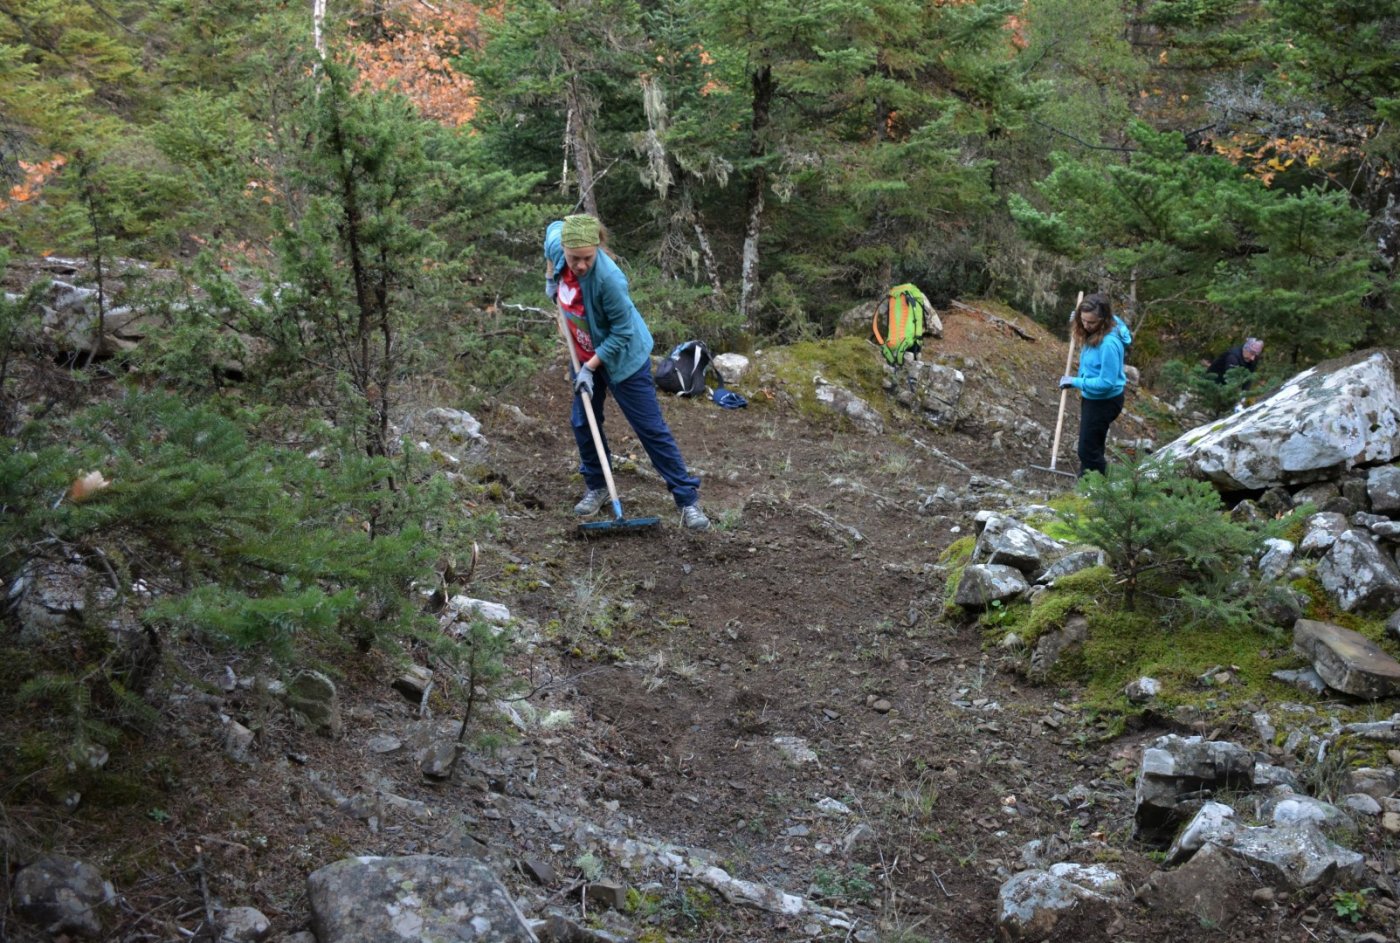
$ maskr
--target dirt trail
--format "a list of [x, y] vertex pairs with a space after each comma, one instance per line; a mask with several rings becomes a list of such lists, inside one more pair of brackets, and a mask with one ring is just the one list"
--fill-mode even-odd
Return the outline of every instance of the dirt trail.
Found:
[[[1108, 744], [1075, 705], [1075, 691], [1038, 688], [1006, 669], [1012, 659], [984, 650], [978, 629], [945, 621], [939, 553], [970, 530], [972, 509], [921, 515], [920, 504], [940, 484], [963, 491], [972, 477], [911, 440], [918, 439], [991, 479], [1049, 459], [993, 449], [984, 438], [908, 425], [873, 437], [832, 418], [812, 420], [783, 395], [752, 395], [749, 409], [728, 412], [705, 400], [666, 400], [664, 407], [687, 460], [704, 475], [703, 502], [717, 529], [701, 536], [682, 531], [664, 488], [647, 470], [619, 475], [627, 515], [660, 514], [664, 523], [653, 535], [583, 541], [571, 536], [568, 508], [581, 489], [567, 425], [567, 389], [556, 369], [544, 372], [519, 407], [530, 420], [493, 423], [494, 459], [526, 513], [505, 515], [501, 537], [520, 577], [550, 584], [513, 600], [519, 612], [556, 631], [576, 681], [554, 699], [586, 717], [572, 746], [600, 761], [584, 791], [590, 803], [614, 802], [639, 833], [712, 850], [739, 876], [825, 897], [891, 929], [903, 925], [932, 940], [976, 941], [994, 937], [995, 895], [1028, 840], [1087, 841], [1083, 860], [1114, 860], [1130, 831], [1133, 741]], [[992, 318], [954, 309], [923, 356], [964, 366], [970, 395], [986, 395], [1001, 382], [983, 360], [1041, 390], [1044, 402], [1019, 407], [1052, 429], [1064, 348], [1036, 328], [1030, 341]], [[753, 912], [743, 928], [732, 914], [709, 929], [693, 927], [695, 939], [776, 939], [797, 928]], [[774, 745], [779, 737], [799, 737], [816, 754], [815, 762], [793, 762]], [[641, 455], [619, 415], [608, 409], [615, 452]], [[834, 798], [853, 809], [851, 817], [822, 815], [815, 804]], [[1036, 499], [1036, 486], [1058, 487], [1062, 480], [1041, 476], [1012, 499]], [[1132, 855], [1120, 865], [1139, 878], [1149, 863]], [[1099, 928], [1085, 928], [1082, 939], [1122, 937]], [[1137, 939], [1167, 938], [1160, 927]]]
[[[955, 510], [924, 505], [940, 484], [958, 493], [1049, 458], [1045, 448], [1005, 450], [985, 427], [939, 434], [911, 421], [877, 437], [798, 406], [795, 390], [738, 385], [752, 405], [729, 412], [706, 400], [665, 400], [664, 409], [688, 462], [703, 475], [702, 501], [716, 528], [689, 534], [645, 460], [618, 473], [628, 516], [661, 515], [655, 533], [581, 540], [569, 509], [582, 489], [567, 421], [568, 389], [557, 362], [481, 416], [494, 488], [474, 509], [500, 518], [465, 591], [503, 604], [541, 629], [539, 647], [511, 664], [537, 708], [572, 710], [572, 726], [524, 735], [496, 752], [470, 755], [451, 784], [425, 783], [412, 748], [424, 725], [417, 709], [388, 687], [395, 667], [370, 655], [340, 666], [347, 736], [334, 742], [299, 731], [255, 691], [186, 683], [166, 710], [179, 747], [139, 773], [152, 799], [67, 820], [47, 807], [5, 810], [19, 841], [87, 856], [106, 846], [125, 870], [112, 876], [124, 895], [115, 940], [166, 939], [197, 922], [214, 901], [262, 908], [278, 933], [307, 929], [306, 873], [347, 855], [490, 853], [494, 862], [534, 859], [557, 873], [542, 889], [509, 869], [502, 875], [528, 903], [569, 898], [582, 847], [560, 822], [571, 816], [626, 835], [708, 850], [730, 873], [848, 911], [881, 942], [976, 943], [995, 938], [996, 895], [1031, 839], [1064, 842], [1073, 861], [1109, 863], [1136, 886], [1156, 866], [1131, 841], [1131, 778], [1147, 729], [1110, 742], [1077, 703], [1075, 689], [1030, 685], [1013, 670], [1019, 656], [984, 648], [978, 628], [944, 616], [940, 553], [969, 532], [980, 497]], [[1025, 320], [1017, 331], [991, 314], [954, 308], [923, 355], [964, 370], [967, 392], [1053, 429], [1064, 346]], [[648, 890], [624, 922], [647, 940], [761, 941], [813, 938], [812, 923], [689, 893], [673, 883]], [[1059, 939], [1164, 941], [1204, 932], [1196, 920], [1171, 921], [1130, 908], [1111, 925], [1062, 926]], [[256, 760], [241, 767], [218, 751], [225, 715], [257, 728]], [[1045, 475], [985, 496], [987, 505], [1044, 499], [1038, 488], [1064, 484]], [[228, 655], [181, 652], [192, 678], [221, 678]], [[611, 405], [606, 420], [616, 454], [640, 456], [637, 444]], [[1261, 918], [1232, 927], [1232, 940], [1292, 939]], [[630, 884], [658, 879], [603, 862], [603, 875]], [[780, 737], [811, 750], [808, 762], [782, 751]], [[821, 799], [839, 800], [850, 814], [821, 812]], [[425, 805], [384, 805], [385, 793]], [[237, 676], [251, 677], [258, 665], [235, 663]], [[444, 722], [458, 705], [436, 704]]]

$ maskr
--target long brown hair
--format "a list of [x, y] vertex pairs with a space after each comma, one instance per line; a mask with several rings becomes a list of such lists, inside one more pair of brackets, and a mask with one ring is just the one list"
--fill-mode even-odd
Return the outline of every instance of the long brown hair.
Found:
[[[1101, 294], [1093, 294], [1084, 298], [1076, 309], [1073, 325], [1074, 336], [1081, 346], [1098, 346], [1113, 328], [1113, 317], [1108, 299]], [[1091, 328], [1084, 323], [1083, 318], [1085, 314], [1098, 316], [1099, 321]]]

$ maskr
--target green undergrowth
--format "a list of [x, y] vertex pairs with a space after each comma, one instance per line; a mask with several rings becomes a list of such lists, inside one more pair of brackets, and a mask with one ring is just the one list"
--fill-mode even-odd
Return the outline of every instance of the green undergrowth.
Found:
[[[1166, 714], [1183, 705], [1207, 712], [1232, 712], [1279, 695], [1280, 690], [1270, 676], [1274, 670], [1297, 665], [1280, 633], [1251, 628], [1222, 629], [1213, 623], [1173, 624], [1170, 613], [1145, 605], [1135, 612], [1125, 611], [1113, 573], [1105, 567], [1094, 567], [1058, 580], [1054, 589], [1042, 595], [1034, 604], [1019, 602], [989, 609], [977, 618], [989, 647], [995, 647], [1014, 634], [1028, 650], [1044, 635], [1061, 629], [1073, 614], [1083, 615], [1088, 625], [1087, 640], [1079, 650], [1065, 653], [1050, 670], [1048, 681], [1083, 685], [1083, 701], [1089, 709], [1120, 716], [1137, 711], [1122, 692], [1129, 682], [1148, 675], [1163, 684], [1153, 708]], [[1229, 673], [1229, 680], [1222, 685], [1201, 677], [1213, 669]]]

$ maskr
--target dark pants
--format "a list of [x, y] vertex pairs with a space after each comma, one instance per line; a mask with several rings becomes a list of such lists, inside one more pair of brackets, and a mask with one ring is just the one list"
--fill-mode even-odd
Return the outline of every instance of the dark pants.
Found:
[[1121, 412], [1125, 397], [1121, 394], [1110, 399], [1095, 399], [1081, 398], [1081, 406], [1077, 455], [1080, 463], [1080, 477], [1090, 471], [1105, 472], [1107, 465], [1105, 457], [1105, 446], [1109, 427]]
[[[673, 436], [660, 410], [649, 359], [644, 366], [631, 376], [621, 381], [612, 381], [602, 365], [596, 370], [592, 405], [606, 452], [611, 453], [603, 432], [604, 404], [608, 390], [612, 392], [619, 408], [636, 434], [653, 465], [669, 487], [676, 505], [681, 508], [697, 503], [700, 480], [689, 473]], [[589, 490], [606, 488], [606, 480], [589, 428], [581, 397], [575, 394], [573, 400], [571, 424], [581, 459], [579, 469]]]

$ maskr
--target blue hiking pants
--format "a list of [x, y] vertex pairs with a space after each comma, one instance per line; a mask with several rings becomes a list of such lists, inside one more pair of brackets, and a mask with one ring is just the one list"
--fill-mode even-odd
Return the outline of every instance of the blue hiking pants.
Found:
[[[660, 409], [649, 359], [638, 371], [624, 380], [612, 381], [603, 365], [596, 370], [592, 404], [605, 450], [610, 454], [610, 448], [603, 433], [604, 407], [607, 391], [611, 390], [618, 406], [637, 436], [656, 470], [666, 483], [678, 508], [683, 508], [697, 503], [700, 480], [689, 473], [678, 447]], [[606, 488], [606, 480], [589, 428], [581, 397], [576, 394], [573, 398], [571, 424], [581, 459], [579, 469], [589, 490]]]

